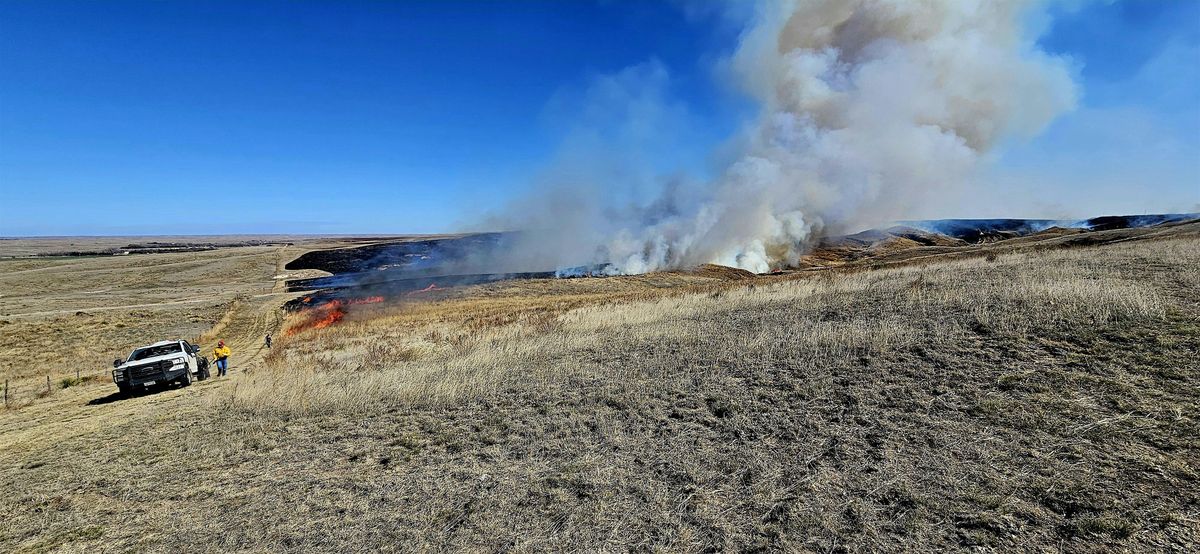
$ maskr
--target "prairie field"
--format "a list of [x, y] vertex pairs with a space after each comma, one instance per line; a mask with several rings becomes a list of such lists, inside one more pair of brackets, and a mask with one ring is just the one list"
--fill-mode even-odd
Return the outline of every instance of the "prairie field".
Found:
[[[75, 279], [41, 265], [5, 269], [3, 280], [33, 291], [3, 302], [6, 375], [36, 383], [43, 375], [14, 361], [44, 355], [43, 365], [169, 332], [210, 346], [220, 337], [236, 346], [230, 377], [123, 399], [102, 377], [24, 397], [0, 414], [0, 550], [24, 552], [135, 551], [465, 551], [846, 552], [975, 550], [988, 551], [1195, 551], [1200, 535], [1200, 223], [1147, 233], [1110, 234], [1107, 242], [1064, 238], [958, 248], [933, 247], [820, 270], [761, 276], [717, 268], [626, 277], [505, 282], [456, 290], [432, 298], [364, 307], [329, 328], [285, 332], [310, 316], [278, 309], [289, 298], [274, 278], [304, 247], [251, 247], [200, 253], [146, 255], [140, 264], [195, 263], [194, 273], [157, 278], [141, 303], [133, 277], [119, 306], [158, 303], [153, 307], [80, 310], [15, 270]], [[247, 254], [230, 285], [211, 273], [214, 252]], [[168, 291], [212, 290], [212, 303], [180, 304]], [[278, 338], [270, 351], [258, 344], [268, 331]], [[107, 355], [87, 360], [101, 377]], [[106, 332], [124, 321], [137, 335]], [[73, 282], [61, 294], [85, 290]]]

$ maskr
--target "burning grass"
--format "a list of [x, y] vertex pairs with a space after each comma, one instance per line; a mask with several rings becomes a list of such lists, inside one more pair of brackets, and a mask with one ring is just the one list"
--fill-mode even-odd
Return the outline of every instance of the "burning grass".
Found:
[[[1042, 328], [1068, 325], [1093, 327], [1122, 322], [1160, 321], [1167, 317], [1169, 302], [1155, 289], [1112, 272], [1083, 253], [1061, 252], [1048, 264], [1045, 255], [1026, 253], [937, 264], [739, 286], [736, 282], [725, 281], [649, 295], [642, 292], [615, 302], [613, 296], [581, 294], [452, 299], [430, 304], [409, 304], [375, 311], [370, 318], [325, 329], [345, 316], [301, 314], [291, 329], [322, 330], [303, 342], [284, 342], [263, 382], [276, 382], [294, 368], [305, 368], [306, 379], [349, 382], [372, 381], [363, 388], [379, 397], [370, 401], [348, 392], [349, 404], [409, 402], [440, 404], [496, 392], [514, 379], [564, 381], [587, 369], [580, 352], [621, 352], [639, 344], [652, 356], [658, 342], [686, 341], [686, 348], [730, 352], [787, 350], [803, 364], [843, 363], [921, 344], [934, 347], [957, 343], [983, 332], [1027, 341]], [[248, 407], [261, 401], [286, 411], [291, 406], [342, 408], [336, 395], [296, 402], [267, 390], [258, 396], [252, 386], [241, 389]], [[731, 327], [720, 322], [743, 315], [783, 317], [772, 326]], [[1160, 254], [1187, 258], [1174, 247], [1162, 246]], [[721, 339], [716, 342], [689, 342], [711, 335]], [[320, 386], [304, 389], [320, 395]]]
[[[285, 331], [285, 336], [290, 337], [308, 330], [317, 330], [324, 329], [336, 324], [345, 318], [350, 307], [371, 304], [381, 303], [385, 301], [384, 296], [369, 296], [369, 297], [346, 299], [334, 299], [322, 302], [314, 306], [302, 308], [298, 318], [294, 318]], [[312, 297], [306, 297], [301, 300], [302, 305], [312, 304]]]

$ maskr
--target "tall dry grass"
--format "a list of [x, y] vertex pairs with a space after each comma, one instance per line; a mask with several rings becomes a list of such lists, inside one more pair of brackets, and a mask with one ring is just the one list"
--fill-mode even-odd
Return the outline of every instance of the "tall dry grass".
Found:
[[[389, 312], [283, 341], [262, 369], [218, 401], [249, 412], [292, 414], [323, 412], [362, 412], [393, 404], [445, 405], [511, 388], [538, 387], [584, 376], [635, 381], [660, 367], [677, 367], [680, 359], [696, 359], [698, 367], [713, 360], [733, 365], [780, 360], [807, 365], [839, 363], [910, 346], [955, 344], [967, 333], [989, 332], [1019, 337], [1057, 326], [1140, 322], [1165, 318], [1168, 304], [1158, 285], [1135, 279], [1141, 265], [1156, 264], [1171, 268], [1180, 286], [1196, 286], [1200, 273], [1200, 244], [1187, 240], [1107, 246], [1101, 258], [1095, 249], [1056, 250], [842, 274], [829, 273], [773, 283], [733, 284], [709, 290], [612, 303], [599, 296], [574, 303], [531, 295], [512, 298], [459, 299]], [[481, 325], [479, 314], [489, 314]]]
[[352, 313], [342, 325], [278, 341], [265, 366], [246, 361], [265, 331], [279, 329], [271, 301], [232, 315], [220, 334], [243, 339], [230, 377], [142, 397], [116, 398], [78, 386], [0, 420], [1, 551], [433, 551], [1041, 551], [1184, 551], [1200, 541], [1196, 526], [1197, 375], [1200, 239], [1185, 240], [1151, 242], [867, 270], [685, 284], [666, 276], [511, 283], [471, 290], [459, 298]]

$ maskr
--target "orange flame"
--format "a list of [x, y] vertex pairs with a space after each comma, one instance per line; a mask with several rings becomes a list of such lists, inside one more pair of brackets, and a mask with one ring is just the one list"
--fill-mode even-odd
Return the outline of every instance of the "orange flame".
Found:
[[411, 291], [405, 294], [408, 296], [439, 290], [441, 290], [441, 287], [439, 287], [434, 283], [423, 289]]
[[314, 329], [321, 329], [326, 328], [342, 320], [346, 314], [342, 307], [343, 303], [338, 300], [334, 300], [321, 307], [325, 313], [324, 316], [313, 320], [310, 327]]
[[[344, 300], [337, 299], [329, 301], [316, 307], [307, 309], [303, 312], [308, 316], [306, 320], [291, 327], [285, 332], [285, 336], [292, 336], [307, 330], [327, 328], [343, 320], [347, 314], [346, 307], [350, 305], [355, 305], [379, 303], [386, 299], [382, 296], [372, 296], [363, 298]], [[301, 301], [306, 303], [311, 302], [311, 297], [306, 297]]]

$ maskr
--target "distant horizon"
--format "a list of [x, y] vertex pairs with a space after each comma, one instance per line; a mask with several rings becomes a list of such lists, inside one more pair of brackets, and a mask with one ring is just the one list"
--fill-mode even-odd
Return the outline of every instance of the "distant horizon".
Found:
[[[324, 238], [376, 238], [445, 236], [519, 232], [515, 230], [493, 230], [487, 231], [443, 232], [439, 233], [374, 233], [370, 232], [354, 233], [233, 233], [207, 234], [103, 234], [81, 235], [0, 235], [0, 240], [57, 239], [82, 238], [210, 238], [233, 237]], [[996, 221], [1079, 222], [1106, 217], [1115, 217], [1176, 216], [1200, 219], [1200, 212], [1172, 212], [1168, 213], [1147, 212], [1143, 213], [1109, 213], [1081, 218], [1053, 218], [1035, 217], [1031, 218], [1011, 217], [986, 217], [911, 219], [892, 220], [882, 225], [889, 225], [908, 223], [924, 223], [954, 221]], [[867, 227], [854, 232], [860, 232], [883, 227]]]

